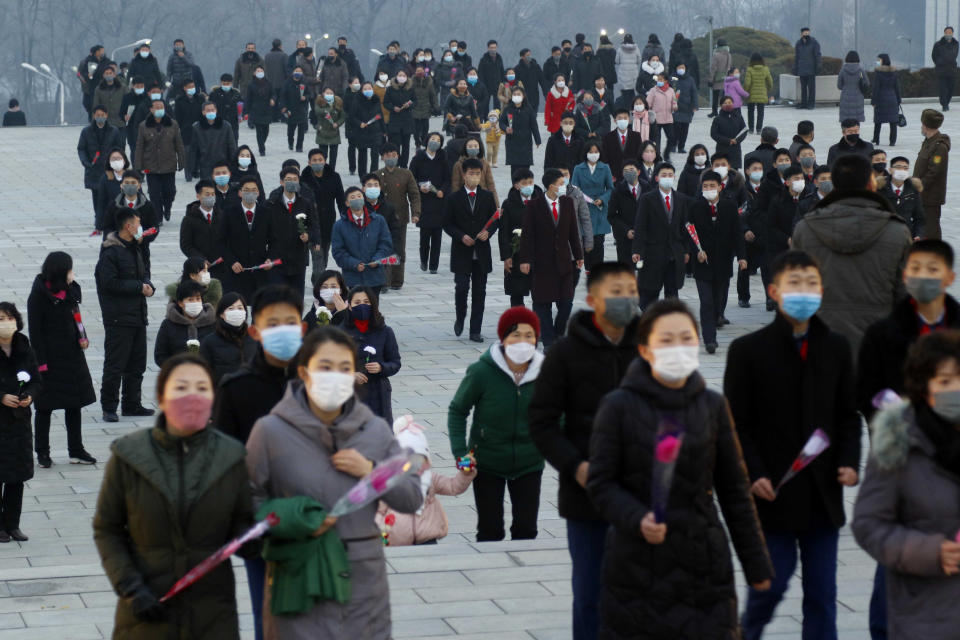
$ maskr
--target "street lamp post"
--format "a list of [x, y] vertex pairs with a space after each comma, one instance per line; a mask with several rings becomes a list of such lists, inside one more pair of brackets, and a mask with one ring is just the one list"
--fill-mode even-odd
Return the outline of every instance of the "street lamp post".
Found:
[[143, 38], [138, 41], [121, 46], [116, 48], [111, 52], [110, 59], [115, 61], [117, 52], [124, 49], [134, 47], [138, 47], [145, 44], [150, 45], [152, 41], [150, 38]]
[[707, 57], [708, 62], [712, 54], [713, 46], [713, 28], [714, 16], [702, 14], [694, 16], [694, 20], [701, 19], [706, 20], [709, 24], [708, 48]]
[[67, 124], [65, 120], [65, 87], [63, 82], [56, 76], [52, 72], [46, 63], [42, 63], [39, 69], [31, 64], [26, 62], [22, 62], [21, 67], [35, 73], [44, 78], [58, 83], [60, 94], [59, 107], [60, 105], [60, 123], [62, 127]]
[[912, 72], [912, 37], [907, 36], [903, 35], [900, 35], [895, 39], [900, 40], [906, 40], [908, 43], [908, 70]]

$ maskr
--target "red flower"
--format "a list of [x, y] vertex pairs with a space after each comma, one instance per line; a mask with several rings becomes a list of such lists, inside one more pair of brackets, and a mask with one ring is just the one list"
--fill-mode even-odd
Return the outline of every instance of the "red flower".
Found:
[[797, 472], [801, 471], [804, 466], [804, 460], [797, 458], [792, 465], [791, 470]]
[[681, 442], [677, 437], [670, 435], [661, 439], [656, 448], [656, 460], [662, 463], [669, 463], [674, 462], [677, 458], [679, 453]]
[[76, 323], [82, 323], [82, 320], [81, 313], [78, 311], [73, 314], [73, 317]]

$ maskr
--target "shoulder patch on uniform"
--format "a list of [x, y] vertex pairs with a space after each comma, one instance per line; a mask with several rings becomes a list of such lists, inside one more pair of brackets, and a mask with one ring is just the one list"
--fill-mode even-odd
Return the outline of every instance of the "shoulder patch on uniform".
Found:
[[942, 160], [942, 156], [938, 155], [936, 155], [932, 157], [932, 162], [935, 164], [939, 164]]

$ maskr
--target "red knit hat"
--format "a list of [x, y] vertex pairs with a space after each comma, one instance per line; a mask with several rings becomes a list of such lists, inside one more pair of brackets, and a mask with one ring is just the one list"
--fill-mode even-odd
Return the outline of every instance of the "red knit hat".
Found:
[[518, 324], [528, 324], [532, 326], [538, 338], [540, 335], [540, 324], [538, 316], [531, 310], [522, 306], [517, 306], [510, 308], [503, 313], [498, 321], [497, 332], [498, 336], [502, 341]]

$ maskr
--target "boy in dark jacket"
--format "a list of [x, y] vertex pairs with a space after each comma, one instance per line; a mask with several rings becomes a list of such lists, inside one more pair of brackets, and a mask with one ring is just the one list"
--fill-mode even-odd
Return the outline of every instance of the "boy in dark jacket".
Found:
[[227, 268], [223, 263], [214, 266], [211, 264], [221, 257], [216, 241], [217, 228], [221, 222], [222, 210], [217, 205], [214, 184], [208, 180], [199, 180], [195, 188], [198, 199], [188, 205], [180, 226], [179, 242], [181, 250], [185, 257], [199, 257], [210, 263], [209, 270], [212, 277], [222, 280]]
[[[854, 399], [853, 365], [847, 340], [815, 316], [823, 291], [819, 265], [809, 254], [789, 251], [778, 256], [771, 265], [772, 279], [770, 294], [780, 308], [772, 324], [731, 343], [723, 385], [740, 438], [760, 519], [776, 575], [768, 592], [750, 590], [742, 623], [746, 640], [758, 640], [784, 594], [796, 567], [798, 546], [803, 557], [803, 637], [836, 638], [836, 583], [838, 534], [845, 521], [843, 487], [857, 484], [861, 430]], [[777, 485], [816, 429], [824, 431], [831, 445], [782, 488]]]
[[911, 229], [911, 234], [915, 241], [925, 236], [925, 217], [922, 197], [923, 187], [920, 178], [911, 177], [910, 170], [910, 161], [902, 156], [896, 156], [890, 162], [890, 179], [882, 178], [876, 178], [877, 192], [888, 200], [897, 212], [907, 223]]
[[267, 200], [267, 208], [270, 218], [270, 233], [267, 253], [271, 260], [283, 262], [270, 270], [270, 282], [278, 284], [286, 284], [302, 295], [304, 291], [304, 278], [309, 255], [308, 247], [312, 246], [316, 251], [321, 249], [321, 241], [315, 205], [308, 196], [300, 194], [300, 171], [295, 165], [288, 165], [280, 174], [282, 189]]
[[628, 158], [623, 162], [622, 173], [622, 180], [617, 181], [614, 186], [614, 191], [610, 199], [607, 218], [612, 227], [616, 248], [618, 261], [627, 264], [631, 263], [632, 247], [639, 199], [642, 194], [642, 188], [638, 180], [639, 173], [636, 159]]
[[549, 137], [547, 143], [544, 162], [544, 168], [557, 168], [562, 165], [568, 167], [574, 167], [583, 161], [583, 151], [584, 139], [576, 129], [576, 115], [572, 112], [564, 112], [561, 118], [561, 128]]
[[200, 283], [192, 280], [184, 280], [178, 286], [175, 298], [168, 303], [165, 317], [158, 330], [155, 342], [154, 361], [161, 368], [166, 360], [179, 353], [190, 351], [199, 352], [201, 340], [214, 331], [217, 319], [214, 307], [209, 303], [203, 303], [204, 286]]
[[636, 329], [638, 308], [637, 284], [633, 266], [615, 262], [604, 262], [594, 266], [587, 276], [587, 304], [591, 309], [577, 312], [571, 318], [566, 335], [552, 346], [544, 360], [529, 409], [529, 432], [535, 444], [559, 475], [559, 513], [567, 522], [568, 545], [573, 565], [573, 623], [575, 640], [595, 638], [599, 627], [598, 607], [601, 584], [601, 565], [608, 525], [595, 509], [585, 490], [589, 466], [589, 446], [594, 416], [604, 395], [618, 387], [629, 365], [637, 355]]
[[736, 256], [740, 270], [746, 269], [744, 242], [739, 216], [733, 203], [720, 197], [721, 176], [713, 171], [705, 171], [701, 177], [701, 197], [696, 198], [690, 210], [690, 220], [700, 244], [695, 243], [688, 230], [691, 256], [695, 256], [694, 271], [700, 305], [700, 319], [706, 351], [712, 355], [717, 350], [716, 330], [729, 322], [724, 316], [732, 274], [731, 261]]
[[239, 114], [238, 105], [242, 100], [242, 95], [233, 85], [233, 78], [230, 73], [221, 74], [220, 85], [212, 90], [209, 95], [209, 100], [217, 106], [216, 110], [223, 122], [230, 124], [233, 133], [235, 146], [238, 142], [239, 130]]

